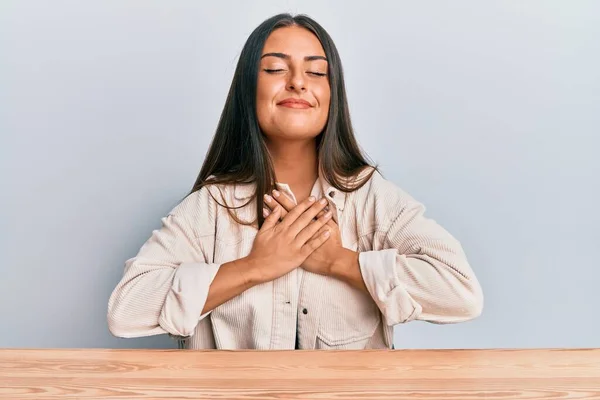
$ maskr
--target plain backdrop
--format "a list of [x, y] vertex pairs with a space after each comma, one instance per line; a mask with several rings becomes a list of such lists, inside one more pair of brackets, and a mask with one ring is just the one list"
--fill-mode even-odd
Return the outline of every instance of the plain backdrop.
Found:
[[124, 261], [133, 256], [166, 214], [192, 187], [218, 120], [241, 48], [251, 31], [266, 18], [283, 11], [309, 14], [331, 33], [342, 57], [353, 121], [360, 144], [388, 178], [428, 206], [427, 213], [461, 240], [486, 294], [483, 316], [468, 323], [444, 326], [415, 322], [395, 327], [396, 348], [600, 347], [600, 264], [598, 260], [600, 215], [600, 2], [594, 1], [230, 1], [53, 1], [3, 0], [0, 6], [0, 218], [0, 347], [174, 347], [175, 343], [165, 336], [127, 340], [111, 337], [106, 324], [107, 299], [123, 273]]

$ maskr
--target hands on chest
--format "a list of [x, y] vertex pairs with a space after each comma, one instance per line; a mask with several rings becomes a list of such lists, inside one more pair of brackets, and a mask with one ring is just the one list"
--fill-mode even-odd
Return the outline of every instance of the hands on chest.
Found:
[[[309, 221], [308, 227], [313, 224], [319, 223], [322, 218], [325, 218], [323, 227], [319, 230], [329, 232], [329, 237], [307, 257], [301, 265], [302, 268], [311, 272], [323, 275], [331, 275], [331, 271], [333, 264], [343, 249], [339, 227], [332, 217], [332, 211], [326, 211], [327, 203], [326, 199], [322, 198], [318, 202], [315, 200], [318, 213], [315, 218]], [[268, 213], [272, 212], [274, 207], [278, 206], [282, 207], [282, 216], [280, 217], [282, 222], [290, 212], [293, 212], [296, 207], [301, 207], [293, 203], [291, 199], [277, 191], [273, 191], [273, 197], [265, 198], [265, 203], [269, 208]], [[306, 200], [310, 201], [310, 198]]]
[[347, 249], [342, 246], [341, 235], [338, 225], [332, 218], [332, 212], [325, 209], [328, 202], [324, 199], [317, 200], [312, 196], [296, 205], [286, 196], [275, 190], [273, 196], [265, 195], [265, 221], [255, 239], [252, 250], [248, 257], [252, 262], [258, 275], [257, 279], [263, 282], [274, 280], [298, 267], [317, 274], [335, 276], [363, 290], [364, 286], [358, 264], [358, 253]]

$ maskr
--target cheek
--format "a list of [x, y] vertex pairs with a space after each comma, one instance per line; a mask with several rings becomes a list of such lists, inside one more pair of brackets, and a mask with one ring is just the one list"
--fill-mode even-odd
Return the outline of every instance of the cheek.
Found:
[[273, 97], [272, 92], [271, 86], [263, 79], [259, 78], [257, 84], [256, 109], [259, 124], [262, 128], [268, 123], [271, 105]]
[[257, 83], [257, 105], [259, 108], [264, 106], [264, 105], [268, 104], [269, 94], [269, 85], [267, 85], [264, 81], [264, 80], [259, 79]]
[[257, 95], [256, 99], [257, 113], [264, 116], [271, 112], [275, 102], [275, 99], [280, 90], [281, 90], [279, 82], [260, 76], [257, 82]]
[[317, 95], [321, 112], [324, 118], [327, 118], [328, 112], [329, 110], [331, 94], [329, 86], [328, 85], [324, 87], [323, 87]]

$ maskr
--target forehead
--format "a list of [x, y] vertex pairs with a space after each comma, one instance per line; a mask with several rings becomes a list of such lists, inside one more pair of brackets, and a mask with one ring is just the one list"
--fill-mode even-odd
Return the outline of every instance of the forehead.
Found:
[[272, 32], [267, 39], [262, 53], [279, 52], [299, 57], [318, 55], [325, 56], [325, 53], [321, 44], [317, 37], [311, 32], [304, 28], [296, 26], [291, 26], [278, 29]]

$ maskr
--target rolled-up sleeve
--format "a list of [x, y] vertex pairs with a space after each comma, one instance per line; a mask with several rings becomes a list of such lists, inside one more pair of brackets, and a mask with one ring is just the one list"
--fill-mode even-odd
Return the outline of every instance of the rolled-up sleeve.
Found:
[[[176, 207], [175, 211], [163, 218], [161, 228], [154, 231], [135, 257], [126, 262], [123, 276], [110, 297], [108, 307], [108, 327], [113, 335], [126, 338], [147, 336], [166, 333], [176, 336], [191, 336], [198, 322], [208, 314], [201, 315], [208, 295], [209, 288], [221, 265], [208, 262], [202, 240], [210, 242], [215, 239], [209, 236], [199, 238], [190, 220], [190, 207], [194, 206], [190, 200]], [[196, 211], [192, 209], [192, 217]]]
[[201, 315], [208, 296], [209, 287], [218, 271], [220, 264], [204, 263], [183, 263], [175, 271], [172, 285], [168, 292], [157, 323], [167, 332], [173, 335], [182, 336], [191, 336], [198, 322], [207, 316], [210, 312], [205, 313]]
[[385, 319], [387, 325], [393, 325], [414, 320], [421, 320], [437, 323], [452, 323], [465, 321], [480, 316], [483, 306], [483, 295], [480, 285], [471, 268], [460, 243], [443, 228], [434, 221], [424, 216], [424, 206], [405, 194], [402, 199], [394, 204], [389, 223], [380, 223], [379, 228], [367, 239], [372, 249], [360, 253], [359, 258], [360, 269], [366, 286]]

